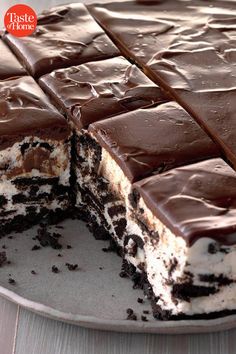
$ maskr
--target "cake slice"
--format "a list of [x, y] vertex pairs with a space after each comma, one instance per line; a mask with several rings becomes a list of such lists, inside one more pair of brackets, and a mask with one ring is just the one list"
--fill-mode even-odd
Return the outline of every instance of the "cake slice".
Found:
[[70, 202], [69, 198], [70, 158], [70, 130], [65, 119], [51, 104], [40, 88], [31, 77], [25, 76], [0, 81], [0, 202], [0, 236], [13, 231], [20, 231], [48, 216], [60, 216], [68, 207]]
[[31, 35], [27, 37], [16, 37], [6, 33], [4, 39], [31, 75], [37, 78], [56, 69], [76, 65], [93, 60], [98, 60], [119, 55], [119, 51], [102, 29], [91, 16], [83, 4], [76, 3], [55, 7], [42, 13], [38, 18], [36, 31]]
[[213, 318], [229, 314], [236, 313], [236, 300], [235, 296], [236, 284], [235, 254], [236, 250], [236, 173], [223, 160], [216, 158], [174, 169], [158, 176], [153, 176], [135, 183], [132, 188], [132, 207], [127, 220], [127, 235], [125, 241], [125, 259], [124, 268], [146, 291], [152, 302], [154, 316], [160, 319]]
[[123, 242], [126, 231], [126, 222], [127, 206], [129, 202], [128, 197], [132, 183], [153, 174], [157, 174], [174, 167], [190, 163], [212, 157], [219, 156], [219, 152], [216, 146], [188, 114], [176, 102], [167, 102], [150, 108], [139, 109], [134, 111], [91, 124], [88, 130], [82, 137], [79, 147], [79, 156], [82, 161], [77, 167], [77, 180], [79, 192], [77, 202], [87, 214], [90, 226], [96, 237], [103, 233], [113, 237], [117, 244], [123, 247]]
[[19, 63], [14, 55], [2, 40], [0, 36], [0, 51], [1, 55], [0, 68], [0, 80], [3, 80], [12, 77], [14, 77], [26, 75], [26, 72], [22, 65]]

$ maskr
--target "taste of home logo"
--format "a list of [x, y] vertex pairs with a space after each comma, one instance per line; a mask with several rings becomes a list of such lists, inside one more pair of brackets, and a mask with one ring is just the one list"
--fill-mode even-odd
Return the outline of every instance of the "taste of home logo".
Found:
[[35, 31], [37, 24], [37, 16], [35, 12], [32, 8], [27, 5], [22, 4], [18, 4], [18, 5], [13, 6], [8, 9], [4, 17], [4, 22], [6, 30], [11, 34], [17, 37], [22, 37], [27, 36], [31, 34]]

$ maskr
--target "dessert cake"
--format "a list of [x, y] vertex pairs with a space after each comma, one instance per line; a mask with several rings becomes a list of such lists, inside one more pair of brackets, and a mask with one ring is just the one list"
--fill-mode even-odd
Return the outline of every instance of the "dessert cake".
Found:
[[[0, 48], [7, 59], [4, 65], [0, 64], [0, 202], [1, 236], [13, 230], [20, 231], [45, 217], [60, 215], [73, 206], [81, 219], [85, 220], [96, 238], [110, 238], [123, 258], [122, 275], [129, 275], [137, 286], [142, 287], [151, 301], [154, 316], [159, 319], [211, 318], [236, 312], [234, 259], [235, 253], [235, 207], [236, 173], [229, 165], [236, 166], [235, 119], [235, 18], [236, 8], [234, 1], [167, 0], [158, 2], [126, 1], [86, 6], [79, 4], [59, 6], [40, 15], [36, 32], [28, 37], [18, 38], [6, 33], [3, 38], [25, 69], [19, 64], [11, 51], [0, 41]], [[45, 94], [25, 70], [37, 79]]]
[[113, 236], [118, 245], [123, 247], [123, 240], [126, 234], [128, 198], [132, 183], [152, 174], [157, 174], [174, 167], [200, 160], [205, 158], [219, 156], [219, 151], [216, 146], [188, 114], [176, 102], [167, 102], [148, 108], [140, 109], [108, 119], [94, 123], [89, 126], [88, 133], [83, 135], [84, 143], [80, 145], [80, 155], [86, 161], [79, 167], [81, 171], [77, 181], [81, 192], [82, 200], [87, 207], [87, 213], [94, 216], [94, 227], [93, 232], [97, 234], [96, 224], [100, 225]]
[[[174, 169], [158, 176], [152, 176], [134, 184], [132, 188], [132, 208], [127, 221], [127, 233], [135, 236], [138, 241], [134, 242], [126, 241], [126, 260], [135, 259], [136, 267], [142, 269], [139, 278], [143, 283], [152, 301], [154, 316], [161, 319], [212, 318], [229, 313], [236, 312], [235, 283], [236, 271], [235, 267], [236, 221], [236, 173], [220, 158], [205, 160], [205, 161]], [[143, 257], [139, 256], [137, 246], [142, 249]], [[128, 272], [134, 273], [136, 269], [128, 267]], [[143, 270], [143, 261], [146, 265]]]
[[69, 139], [71, 134], [65, 119], [50, 103], [48, 99], [40, 88], [31, 77], [26, 76], [20, 77], [11, 77], [0, 82], [0, 200], [0, 226], [1, 236], [12, 231], [20, 231], [40, 221], [45, 217], [53, 216], [67, 210], [70, 204], [69, 192], [70, 188], [70, 146]]
[[167, 90], [194, 118], [220, 146], [228, 160], [236, 167], [236, 150], [235, 137], [233, 132], [236, 128], [235, 112], [236, 108], [235, 98], [236, 54], [235, 42], [236, 30], [235, 24], [236, 10], [236, 5], [234, 1], [226, 0], [207, 1], [201, 0], [168, 0], [164, 1], [155, 1], [148, 5], [145, 1], [112, 2], [107, 4], [98, 4], [89, 6], [89, 10], [118, 46], [125, 55], [142, 67], [145, 73], [163, 88]]

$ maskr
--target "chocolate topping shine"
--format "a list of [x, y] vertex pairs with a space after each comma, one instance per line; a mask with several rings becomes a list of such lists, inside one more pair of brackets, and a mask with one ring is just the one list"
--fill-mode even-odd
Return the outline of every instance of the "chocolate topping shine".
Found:
[[183, 237], [190, 246], [200, 238], [209, 237], [225, 245], [231, 245], [236, 243], [236, 172], [221, 159], [212, 159], [209, 160], [171, 170], [161, 175], [150, 177], [134, 184], [133, 188], [137, 190], [155, 216], [165, 223], [170, 230], [177, 236]]
[[10, 50], [0, 38], [0, 52], [1, 56], [0, 65], [0, 80], [3, 80], [12, 77], [14, 77], [26, 75], [26, 71], [25, 70], [20, 64], [17, 60], [16, 58]]
[[67, 123], [64, 117], [60, 115], [58, 111], [51, 105], [47, 97], [33, 79], [33, 78], [25, 76], [26, 77], [13, 78], [8, 80], [0, 81], [0, 150], [4, 149], [21, 140], [25, 137], [30, 135], [57, 140], [65, 139], [69, 135], [69, 131]]
[[227, 158], [236, 169], [236, 141], [235, 137], [236, 125], [236, 21], [236, 3], [235, 1], [167, 0], [152, 2], [130, 2], [114, 3], [88, 6], [91, 12], [108, 32], [124, 53], [139, 64], [150, 77], [168, 91], [195, 119], [218, 144]]
[[135, 66], [130, 64], [125, 58], [121, 57], [113, 58], [89, 63], [65, 69], [60, 69], [42, 77], [39, 82], [43, 89], [51, 95], [55, 103], [66, 112], [78, 128], [87, 128], [89, 124], [99, 120], [107, 118], [158, 102], [164, 102], [168, 100], [164, 93]]
[[91, 124], [89, 130], [99, 142], [111, 155], [116, 161], [131, 182], [136, 181], [153, 173], [159, 173], [174, 167], [202, 160], [207, 158], [219, 156], [219, 150], [207, 135], [189, 115], [176, 102], [168, 102], [152, 108], [141, 109], [102, 121]]
[[38, 18], [37, 30], [30, 36], [21, 38], [6, 34], [4, 38], [9, 45], [26, 68], [34, 77], [39, 77], [55, 69], [77, 65], [88, 61], [101, 59], [116, 56], [119, 52], [105, 33], [88, 12], [84, 5], [80, 4], [69, 4], [71, 5], [59, 6], [51, 9], [42, 13]]

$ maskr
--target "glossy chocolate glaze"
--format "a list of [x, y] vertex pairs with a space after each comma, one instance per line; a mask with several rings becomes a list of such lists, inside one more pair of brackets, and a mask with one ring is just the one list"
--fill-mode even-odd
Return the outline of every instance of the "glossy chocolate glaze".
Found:
[[169, 91], [172, 96], [182, 105], [220, 146], [228, 160], [236, 167], [236, 141], [235, 137], [236, 125], [236, 23], [236, 1], [170, 0], [154, 2], [130, 2], [112, 3], [100, 5], [93, 5], [89, 7], [91, 12], [130, 58], [137, 62], [152, 79]]
[[152, 108], [141, 109], [115, 117], [102, 121], [91, 124], [89, 130], [99, 142], [112, 156], [116, 161], [131, 182], [138, 180], [153, 173], [159, 173], [174, 167], [202, 160], [207, 158], [219, 156], [219, 150], [207, 135], [189, 115], [176, 102], [168, 102]]
[[158, 102], [164, 102], [168, 100], [164, 93], [134, 65], [131, 65], [124, 57], [116, 57], [109, 59], [89, 63], [78, 66], [65, 69], [60, 69], [42, 77], [39, 82], [45, 91], [50, 94], [58, 106], [63, 109], [74, 123], [77, 128], [87, 128], [89, 124], [107, 118]]
[[0, 80], [3, 80], [12, 77], [27, 75], [25, 70], [18, 61], [14, 55], [2, 40], [0, 38], [0, 53], [1, 57], [0, 64]]
[[24, 77], [14, 78], [2, 81], [0, 81], [0, 150], [2, 150], [21, 140], [25, 137], [31, 135], [43, 138], [48, 138], [54, 140], [66, 139], [69, 134], [69, 130], [68, 125], [65, 119], [50, 103], [47, 97], [36, 83], [31, 77], [25, 76]]
[[70, 4], [56, 7], [42, 13], [38, 18], [37, 30], [30, 36], [21, 38], [6, 34], [4, 38], [5, 40], [30, 73], [32, 75], [37, 78], [44, 74], [48, 73], [55, 69], [77, 65], [88, 61], [101, 59], [116, 56], [119, 52], [108, 37], [101, 28], [91, 16], [82, 4]]
[[134, 184], [133, 188], [137, 190], [155, 216], [167, 225], [167, 226], [175, 235], [183, 237], [190, 246], [200, 238], [205, 237], [209, 237], [225, 245], [231, 245], [236, 243], [236, 174], [234, 170], [221, 159], [219, 158], [205, 161], [171, 170], [161, 175], [150, 177]]

